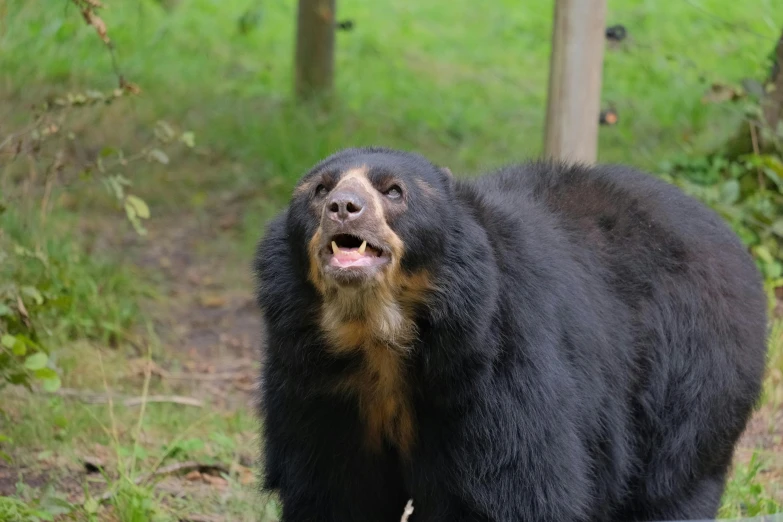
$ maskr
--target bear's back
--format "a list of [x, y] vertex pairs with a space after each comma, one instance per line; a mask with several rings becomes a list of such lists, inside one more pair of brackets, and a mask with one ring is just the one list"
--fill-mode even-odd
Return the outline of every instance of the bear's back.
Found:
[[739, 238], [715, 212], [674, 186], [647, 174], [628, 167], [616, 166], [581, 167], [545, 162], [537, 162], [508, 167], [464, 183], [463, 188], [481, 221], [487, 223], [497, 220], [496, 216], [502, 214], [506, 223], [515, 222], [518, 234], [530, 234], [530, 228], [549, 228], [553, 249], [562, 238], [571, 246], [579, 246], [595, 253], [605, 266], [613, 270], [619, 290], [637, 297], [644, 288], [665, 278], [690, 271], [705, 272], [704, 277], [724, 277], [745, 290], [744, 295], [753, 307], [762, 299], [758, 271]]

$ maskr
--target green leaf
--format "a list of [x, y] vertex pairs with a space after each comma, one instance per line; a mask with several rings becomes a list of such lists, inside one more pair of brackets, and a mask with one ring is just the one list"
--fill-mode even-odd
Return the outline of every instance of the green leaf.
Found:
[[16, 337], [12, 335], [8, 334], [4, 334], [0, 339], [0, 343], [5, 347], [9, 349], [12, 349], [16, 343]]
[[52, 379], [57, 377], [57, 373], [53, 369], [45, 367], [34, 371], [33, 373], [35, 377], [41, 380], [45, 380]]
[[137, 218], [135, 207], [130, 203], [127, 200], [124, 207], [126, 211], [127, 217], [132, 221], [136, 220]]
[[40, 461], [42, 461], [47, 460], [51, 458], [53, 454], [53, 450], [46, 450], [39, 452], [36, 456], [36, 458]]
[[96, 514], [98, 511], [99, 505], [98, 501], [94, 498], [89, 498], [84, 502], [83, 507], [84, 511], [88, 514]]
[[155, 160], [159, 162], [164, 165], [169, 163], [169, 158], [164, 152], [159, 149], [151, 149], [148, 154], [150, 158]]
[[773, 261], [773, 262], [765, 264], [765, 274], [768, 279], [777, 279], [783, 275], [783, 264], [778, 261]]
[[48, 362], [48, 358], [47, 354], [42, 352], [38, 352], [27, 357], [24, 364], [25, 368], [32, 371], [38, 370], [44, 368]]
[[783, 182], [777, 172], [773, 168], [769, 167], [763, 167], [763, 171], [768, 178], [775, 183], [779, 191], [783, 192]]
[[130, 204], [134, 209], [137, 216], [143, 219], [148, 219], [150, 216], [150, 211], [148, 206], [145, 201], [138, 197], [133, 195], [128, 195], [126, 199], [126, 204]]
[[99, 155], [102, 157], [107, 157], [117, 153], [117, 149], [107, 146], [100, 151]]
[[161, 120], [156, 123], [154, 131], [155, 134], [158, 139], [163, 142], [167, 142], [176, 136], [175, 132], [169, 124], [165, 120]]
[[16, 385], [23, 385], [28, 386], [29, 382], [29, 378], [27, 374], [23, 372], [17, 372], [19, 373], [14, 373], [10, 375], [7, 379], [9, 383]]
[[116, 177], [110, 177], [102, 181], [104, 181], [108, 191], [112, 194], [118, 199], [121, 200], [124, 195], [124, 190], [121, 184]]
[[740, 184], [736, 179], [732, 179], [727, 181], [721, 185], [720, 196], [722, 201], [728, 204], [733, 204], [738, 201], [740, 194]]
[[17, 340], [18, 340], [25, 343], [28, 347], [32, 347], [37, 349], [38, 351], [42, 351], [41, 350], [38, 344], [25, 334], [17, 334], [16, 336]]
[[26, 345], [21, 339], [17, 338], [17, 340], [13, 348], [13, 354], [20, 357], [25, 355], [27, 351], [27, 347]]
[[189, 132], [184, 132], [181, 136], [181, 140], [187, 147], [192, 148], [195, 146], [195, 136], [193, 132], [187, 131]]
[[0, 303], [0, 317], [12, 315], [12, 311], [10, 307], [3, 303]]
[[61, 382], [60, 377], [56, 375], [50, 379], [46, 379], [42, 381], [42, 386], [43, 390], [49, 393], [53, 393], [57, 391], [61, 386]]
[[783, 238], [783, 218], [779, 218], [774, 222], [773, 223], [770, 228], [773, 233]]
[[37, 288], [30, 286], [25, 286], [21, 288], [21, 292], [35, 300], [36, 304], [39, 305], [43, 304], [44, 300], [43, 296]]

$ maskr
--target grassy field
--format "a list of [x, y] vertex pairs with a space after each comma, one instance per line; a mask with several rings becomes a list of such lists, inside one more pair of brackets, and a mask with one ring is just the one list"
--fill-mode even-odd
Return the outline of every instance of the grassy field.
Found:
[[[33, 310], [63, 385], [57, 394], [7, 386], [0, 393], [0, 519], [27, 521], [50, 514], [82, 520], [276, 520], [275, 501], [257, 495], [254, 482], [258, 443], [252, 393], [256, 370], [259, 328], [251, 292], [250, 258], [267, 218], [281, 206], [302, 170], [339, 147], [379, 143], [419, 151], [463, 176], [541, 153], [553, 2], [497, 2], [485, 8], [467, 0], [418, 2], [340, 0], [338, 18], [353, 20], [354, 30], [338, 34], [336, 94], [332, 110], [293, 105], [291, 98], [295, 1], [181, 0], [168, 11], [155, 2], [106, 0], [102, 15], [115, 46], [117, 69], [143, 91], [107, 106], [76, 108], [39, 165], [18, 157], [0, 170], [0, 281], [14, 280], [46, 290], [47, 301]], [[602, 106], [618, 109], [620, 124], [600, 130], [600, 159], [656, 170], [662, 162], [702, 154], [733, 133], [742, 118], [740, 106], [703, 104], [701, 98], [713, 82], [729, 84], [766, 76], [767, 59], [783, 24], [783, 4], [775, 1], [683, 0], [678, 2], [610, 0], [608, 24], [622, 23], [628, 30], [628, 39], [607, 49]], [[0, 1], [0, 143], [31, 120], [29, 106], [54, 96], [116, 88], [118, 78], [110, 55], [70, 2]], [[783, 500], [783, 329], [778, 325], [771, 335], [770, 367], [764, 398], [737, 454], [737, 467], [725, 497], [723, 516], [751, 515], [776, 511]], [[169, 143], [166, 161], [114, 162], [103, 176], [122, 173], [151, 210], [146, 236], [138, 236], [100, 181], [80, 176], [81, 167], [109, 146], [130, 156], [153, 141], [158, 119], [195, 136], [195, 147]], [[8, 256], [17, 246], [42, 254], [48, 263]], [[60, 151], [67, 159], [54, 184], [46, 171]], [[140, 396], [157, 397], [162, 402], [136, 403]]]

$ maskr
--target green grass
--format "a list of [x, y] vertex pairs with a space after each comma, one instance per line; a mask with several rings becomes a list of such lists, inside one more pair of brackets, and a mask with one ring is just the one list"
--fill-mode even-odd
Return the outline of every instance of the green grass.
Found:
[[[192, 256], [220, 261], [224, 268], [213, 276], [230, 291], [248, 291], [248, 265], [265, 221], [284, 203], [295, 180], [313, 163], [340, 147], [379, 144], [419, 151], [462, 175], [541, 154], [553, 2], [502, 2], [480, 7], [466, 0], [423, 2], [340, 0], [338, 19], [353, 19], [355, 30], [338, 34], [335, 97], [331, 110], [291, 102], [295, 1], [183, 0], [170, 13], [151, 0], [105, 0], [104, 16], [122, 74], [142, 87], [142, 94], [102, 108], [79, 109], [67, 122], [76, 139], [59, 143], [76, 157], [93, 155], [108, 145], [133, 153], [152, 141], [155, 122], [162, 118], [196, 134], [196, 152], [180, 147], [169, 153], [171, 164], [134, 163], [122, 171], [151, 208], [150, 227], [212, 224], [222, 212], [236, 208], [238, 223], [222, 233], [194, 240]], [[275, 520], [276, 506], [234, 473], [256, 456], [258, 425], [251, 408], [212, 408], [209, 396], [205, 408], [149, 403], [145, 408], [86, 404], [71, 398], [12, 388], [0, 391], [0, 455], [10, 455], [12, 468], [49, 476], [50, 487], [20, 480], [16, 497], [0, 497], [0, 515], [28, 521], [40, 513], [68, 511], [78, 520], [173, 520], [187, 513], [219, 513], [231, 520]], [[30, 167], [23, 158], [0, 170], [0, 251], [13, 243], [44, 252], [52, 264], [48, 271], [33, 262], [0, 265], [0, 277], [43, 287], [59, 305], [35, 311], [65, 388], [132, 394], [189, 394], [195, 389], [152, 376], [148, 384], [128, 363], [148, 347], [159, 364], [187, 362], [188, 353], [172, 353], [150, 331], [171, 300], [163, 276], [155, 269], [133, 268], [139, 253], [160, 246], [158, 237], [119, 241], [132, 230], [100, 183], [84, 182], [69, 170], [51, 195], [53, 210], [41, 224], [42, 183], [24, 190]], [[620, 124], [601, 130], [599, 159], [654, 169], [664, 160], [703, 153], [735, 130], [742, 116], [738, 107], [702, 104], [700, 98], [712, 82], [738, 83], [743, 77], [764, 78], [768, 56], [783, 25], [783, 4], [774, 0], [756, 0], [742, 4], [727, 0], [609, 0], [608, 24], [623, 23], [630, 33], [625, 44], [606, 50], [602, 104], [619, 110]], [[29, 120], [28, 106], [50, 95], [116, 87], [111, 57], [69, 1], [40, 3], [11, 0], [0, 5], [0, 141]], [[134, 485], [134, 478], [161, 465], [187, 460], [235, 466], [224, 489], [205, 488], [165, 497], [151, 484]], [[779, 510], [763, 476], [770, 460], [760, 453], [753, 461], [738, 463], [721, 511], [727, 517]], [[783, 397], [783, 330], [777, 329], [773, 340], [762, 408], [779, 408]], [[80, 476], [83, 457], [100, 452], [107, 461], [106, 479]], [[260, 15], [259, 23], [243, 35], [237, 20], [249, 9]], [[111, 486], [113, 498], [97, 506], [92, 493]]]
[[765, 487], [763, 482], [759, 480], [759, 474], [763, 467], [763, 462], [755, 452], [748, 463], [736, 467], [723, 495], [722, 503], [718, 517], [727, 519], [759, 516], [778, 513], [783, 510], [783, 505], [777, 500], [772, 497]]
[[[117, 397], [111, 404], [85, 404], [73, 397], [30, 393], [19, 390], [5, 390], [3, 403], [2, 424], [14, 467], [26, 470], [21, 483], [42, 474], [46, 477], [45, 484], [38, 485], [38, 492], [28, 492], [25, 505], [34, 510], [48, 486], [71, 491], [85, 489], [80, 501], [63, 502], [72, 514], [105, 516], [109, 507], [120, 522], [177, 520], [178, 515], [215, 511], [235, 514], [234, 520], [258, 520], [252, 516], [274, 508], [265, 497], [259, 494], [254, 482], [244, 481], [256, 459], [258, 423], [252, 409], [223, 410], [213, 406], [207, 397], [203, 408], [164, 403], [125, 407]], [[129, 369], [128, 354], [120, 350], [106, 351], [89, 344], [80, 343], [62, 349], [60, 360], [64, 375], [63, 386], [67, 389], [89, 390], [127, 396], [173, 395], [182, 390], [177, 385], [151, 377], [139, 376]], [[204, 465], [223, 465], [231, 470], [225, 489], [217, 490], [206, 487], [185, 498], [166, 498], [153, 487], [163, 476], [138, 485], [134, 479], [170, 464], [184, 461], [196, 461]], [[100, 458], [104, 463], [106, 476], [88, 475], [85, 480], [82, 467], [86, 457]], [[19, 508], [10, 498], [0, 497], [0, 510]], [[94, 500], [105, 490], [111, 490], [113, 494], [102, 506]]]
[[[200, 142], [240, 160], [250, 171], [245, 175], [256, 181], [281, 178], [287, 186], [318, 158], [341, 146], [379, 143], [419, 150], [458, 171], [493, 166], [541, 153], [552, 11], [552, 2], [502, 2], [480, 9], [466, 0], [450, 2], [340, 2], [338, 17], [354, 19], [355, 30], [338, 34], [336, 109], [328, 115], [290, 106], [295, 3], [189, 0], [168, 14], [150, 1], [108, 2], [104, 14], [122, 72], [145, 89], [134, 110], [137, 117], [166, 116], [196, 129]], [[608, 23], [622, 23], [630, 30], [626, 47], [606, 52], [603, 104], [614, 104], [620, 112], [621, 126], [602, 130], [600, 159], [653, 167], [664, 157], [708, 143], [732, 130], [737, 111], [702, 104], [699, 99], [711, 81], [732, 81], [765, 75], [766, 60], [783, 23], [783, 6], [770, 0], [738, 3], [727, 0], [693, 0], [674, 2], [616, 0], [609, 3]], [[0, 44], [0, 67], [5, 73], [4, 90], [11, 99], [28, 102], [50, 91], [114, 86], [110, 56], [99, 49], [94, 32], [82, 23], [77, 13], [55, 2], [46, 10], [35, 3], [11, 2]], [[248, 34], [239, 33], [237, 19], [250, 7], [260, 10], [260, 23]]]

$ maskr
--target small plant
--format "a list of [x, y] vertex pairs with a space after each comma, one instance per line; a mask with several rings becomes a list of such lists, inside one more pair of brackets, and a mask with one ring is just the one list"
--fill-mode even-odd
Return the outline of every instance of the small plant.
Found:
[[162, 509], [159, 499], [155, 498], [151, 488], [137, 485], [125, 477], [121, 477], [116, 484], [116, 490], [111, 499], [115, 514], [121, 522], [166, 522], [176, 520], [171, 516]]
[[7, 521], [30, 522], [36, 522], [53, 520], [53, 516], [47, 511], [33, 507], [21, 500], [13, 497], [0, 496], [0, 520]]
[[14, 497], [0, 496], [0, 521], [31, 522], [53, 521], [62, 515], [69, 515], [75, 510], [75, 506], [66, 500], [63, 495], [56, 492], [52, 486], [48, 486], [39, 494], [34, 495], [32, 490], [18, 484], [18, 494]]
[[763, 467], [757, 453], [754, 453], [747, 465], [737, 467], [732, 478], [728, 483], [724, 493], [722, 505], [719, 512], [719, 518], [725, 518], [752, 517], [777, 513], [783, 510], [783, 506], [770, 496], [760, 481], [758, 476]]
[[[64, 338], [100, 339], [112, 344], [122, 337], [139, 311], [135, 305], [123, 306], [121, 300], [132, 301], [139, 292], [121, 276], [123, 272], [112, 269], [58, 237], [56, 232], [47, 227], [55, 181], [67, 178], [68, 171], [78, 171], [78, 182], [98, 182], [104, 187], [139, 235], [147, 233], [142, 221], [150, 218], [150, 209], [144, 200], [128, 191], [133, 183], [122, 173], [132, 161], [144, 161], [169, 164], [169, 157], [159, 146], [179, 144], [187, 148], [195, 146], [193, 132], [178, 132], [167, 122], [158, 120], [153, 129], [155, 142], [128, 156], [120, 148], [104, 147], [89, 164], [66, 164], [62, 151], [73, 136], [68, 131], [68, 115], [80, 108], [112, 103], [127, 94], [126, 90], [118, 89], [107, 95], [92, 91], [53, 98], [38, 107], [31, 124], [26, 128], [0, 141], [0, 158], [20, 163], [19, 170], [10, 169], [10, 177], [22, 175], [21, 164], [39, 163], [46, 174], [42, 181], [28, 175], [27, 186], [40, 195], [40, 212], [36, 212], [33, 198], [28, 198], [29, 208], [0, 206], [0, 347], [0, 387], [7, 383], [28, 386], [38, 379], [46, 391], [55, 391], [60, 385], [60, 379], [52, 363], [46, 341], [62, 332]], [[62, 189], [67, 192], [72, 185], [63, 182]]]
[[[47, 350], [41, 345], [37, 327], [34, 322], [36, 318], [35, 313], [47, 300], [37, 286], [13, 277], [8, 277], [5, 284], [0, 285], [0, 389], [7, 383], [30, 387], [33, 379], [41, 380], [44, 390], [52, 392], [60, 388], [60, 378], [56, 371], [51, 367]], [[36, 254], [17, 244], [13, 253], [14, 259], [8, 260], [9, 254], [5, 255], [6, 267], [15, 265], [14, 261], [21, 259], [26, 263], [40, 262], [46, 264], [46, 259], [40, 252]], [[0, 256], [5, 254], [0, 245]]]

